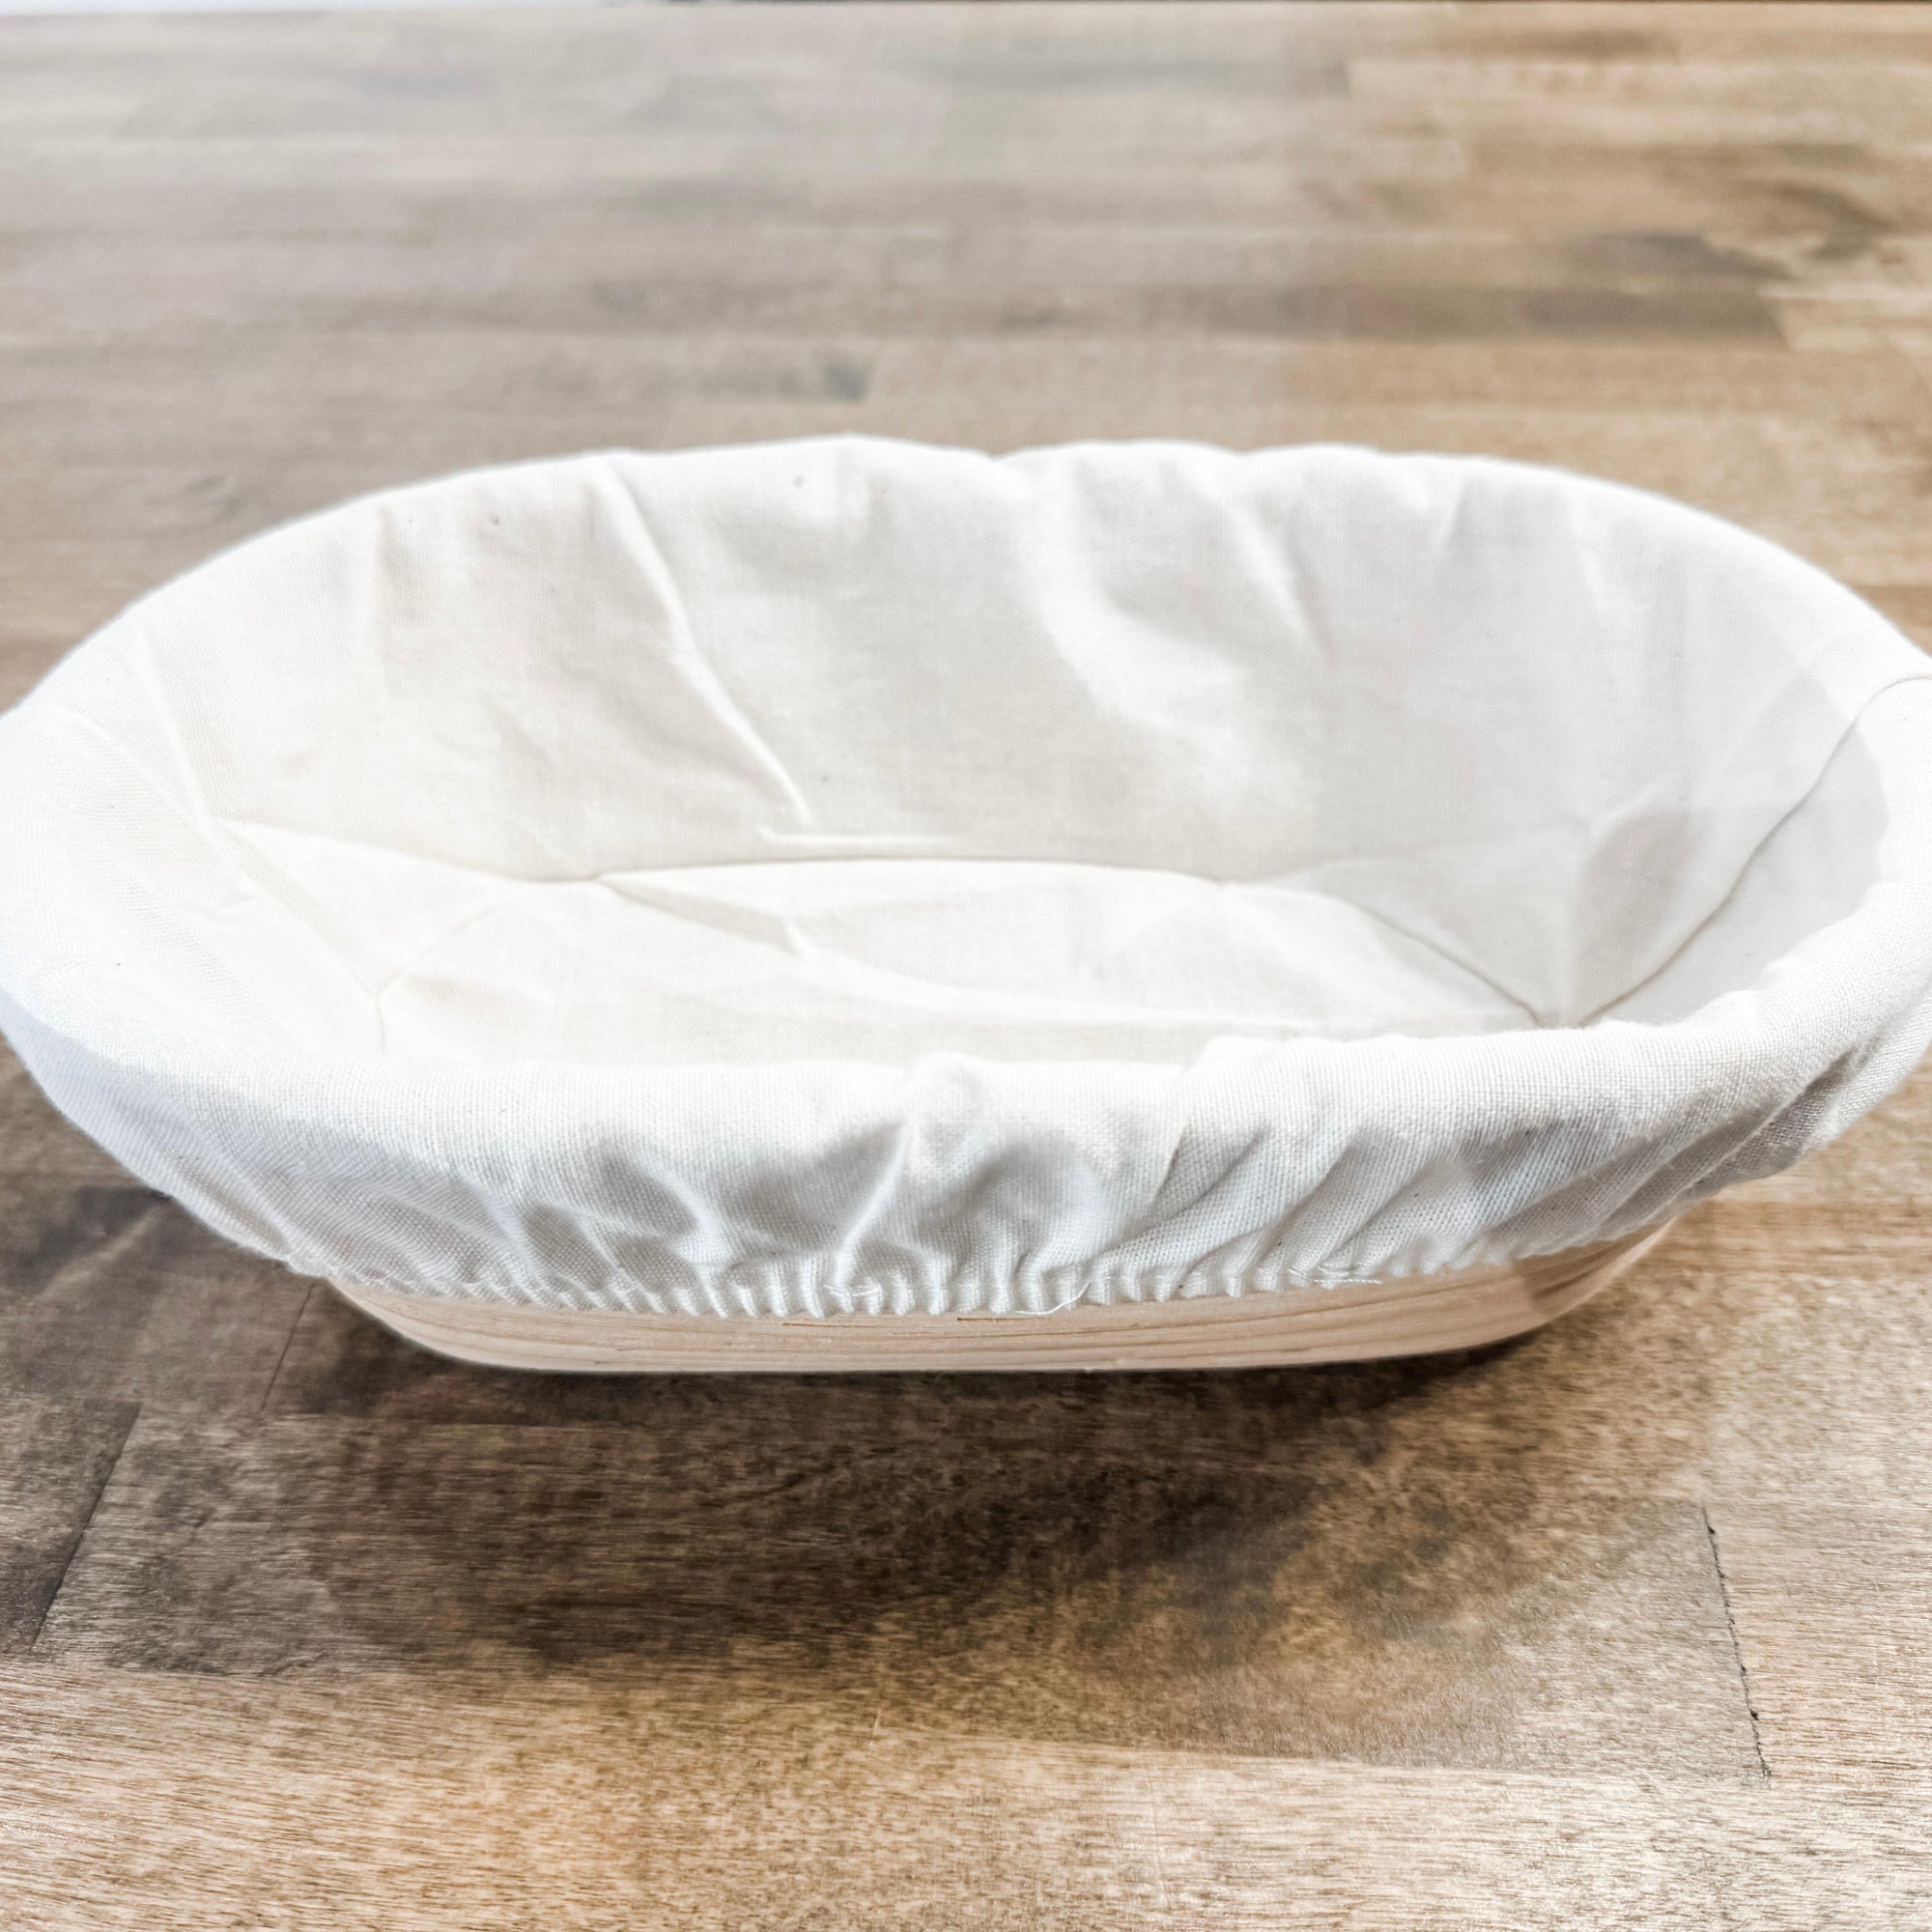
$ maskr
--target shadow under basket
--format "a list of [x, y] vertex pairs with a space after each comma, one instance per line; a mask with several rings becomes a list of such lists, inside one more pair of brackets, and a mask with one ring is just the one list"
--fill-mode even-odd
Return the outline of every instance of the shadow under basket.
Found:
[[1079, 444], [1007, 456], [841, 437], [712, 451], [586, 453], [387, 491], [251, 540], [139, 601], [0, 719], [0, 1026], [52, 1100], [137, 1175], [230, 1238], [326, 1282], [403, 1336], [471, 1362], [592, 1371], [1241, 1366], [1448, 1350], [1518, 1335], [1593, 1293], [1691, 1203], [1801, 1159], [1897, 1085], [1932, 1036], [1932, 664], [1850, 590], [1753, 534], [1635, 490], [1511, 463], [1320, 446], [1237, 453], [1182, 443]]

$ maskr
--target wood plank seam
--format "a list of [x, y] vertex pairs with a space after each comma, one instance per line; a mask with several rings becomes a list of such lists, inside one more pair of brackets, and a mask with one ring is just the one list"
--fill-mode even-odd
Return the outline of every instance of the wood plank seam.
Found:
[[285, 1337], [274, 1366], [268, 1378], [257, 1413], [259, 1417], [266, 1417], [269, 1413], [278, 1381], [315, 1292], [316, 1285], [311, 1285], [296, 1311]]
[[1767, 1782], [1773, 1775], [1764, 1750], [1760, 1715], [1750, 1688], [1748, 1669], [1744, 1654], [1733, 1610], [1729, 1582], [1724, 1571], [1717, 1533], [1708, 1507], [1699, 1506], [1709, 1543], [1711, 1557], [1734, 1657], [1740, 1688], [1749, 1720], [1752, 1742], [1761, 1775]]
[[25, 1652], [30, 1657], [37, 1652], [61, 1593], [65, 1589], [98, 1514], [102, 1500], [121, 1463], [128, 1442], [141, 1418], [143, 1405], [136, 1405], [128, 1416], [112, 1454], [89, 1501], [88, 1507], [63, 1557], [53, 1588], [49, 1592]]

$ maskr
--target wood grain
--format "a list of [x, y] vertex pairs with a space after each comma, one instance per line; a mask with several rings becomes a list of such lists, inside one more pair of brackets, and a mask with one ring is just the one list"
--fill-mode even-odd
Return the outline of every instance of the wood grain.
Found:
[[1932, 1908], [1918, 1794], [1863, 1797], [1761, 1783], [1394, 1768], [1063, 1746], [852, 1725], [841, 1712], [745, 1697], [722, 1711], [691, 1699], [683, 1683], [625, 1687], [559, 1674], [537, 1686], [308, 1679], [291, 1683], [73, 1669], [0, 1676], [0, 1765], [12, 1802], [0, 1816], [0, 1850], [14, 1854], [0, 1881], [14, 1926], [367, 1927], [401, 1922], [440, 1932], [519, 1932], [532, 1924], [661, 1928], [971, 1926], [1008, 1932], [1068, 1924], [1270, 1932], [1399, 1925], [1408, 1932], [1515, 1931], [1707, 1932], [1712, 1925], [1915, 1928]]
[[[1023, 1927], [1916, 1929], [1932, 1923], [1932, 1760], [1923, 1585], [1932, 1506], [1932, 1077], [1803, 1168], [1698, 1208], [1624, 1283], [1523, 1343], [1424, 1361], [1165, 1376], [558, 1378], [440, 1361], [200, 1231], [67, 1128], [0, 1057], [0, 1923], [22, 1928]], [[0, 20], [0, 701], [127, 600], [226, 542], [355, 492], [447, 468], [565, 451], [861, 429], [1003, 448], [1081, 436], [1353, 440], [1547, 460], [1671, 492], [1801, 549], [1932, 642], [1932, 8], [1917, 5], [759, 7]]]

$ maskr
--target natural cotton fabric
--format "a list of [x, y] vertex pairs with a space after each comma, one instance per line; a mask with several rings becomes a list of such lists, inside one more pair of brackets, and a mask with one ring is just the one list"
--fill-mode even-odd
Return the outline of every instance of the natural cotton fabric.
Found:
[[305, 1272], [370, 1286], [546, 1306], [736, 1315], [1007, 1311], [1402, 1276], [1561, 1250], [1643, 1226], [1727, 1182], [1774, 1171], [1838, 1131], [1902, 1077], [1932, 1035], [1932, 696], [1925, 661], [1867, 606], [1803, 562], [1725, 524], [1631, 490], [1506, 463], [1312, 447], [1241, 455], [1180, 443], [1088, 444], [995, 458], [867, 438], [660, 455], [615, 452], [479, 472], [370, 497], [247, 543], [144, 600], [78, 649], [0, 724], [0, 1025], [54, 1101], [136, 1173], [231, 1237]]

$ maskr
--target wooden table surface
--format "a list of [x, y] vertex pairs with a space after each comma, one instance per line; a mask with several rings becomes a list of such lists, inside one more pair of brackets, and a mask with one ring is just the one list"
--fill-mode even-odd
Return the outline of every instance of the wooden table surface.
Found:
[[[1520, 1346], [1398, 1366], [1147, 1378], [557, 1380], [461, 1369], [411, 1351], [311, 1285], [221, 1245], [64, 1126], [9, 1061], [0, 1074], [0, 1925], [26, 1928], [1383, 1928], [1932, 1927], [1932, 1082], [1922, 1078], [1822, 1159], [1706, 1207], [1613, 1294]], [[658, 446], [854, 428], [999, 447], [1088, 436], [1183, 436], [1244, 445], [1318, 438], [1540, 458], [1669, 491], [1793, 545], [1912, 626], [1932, 623], [1932, 10], [1912, 6], [1246, 6], [722, 9], [0, 21], [0, 700], [127, 599], [222, 543], [357, 490], [464, 465], [609, 443]]]

